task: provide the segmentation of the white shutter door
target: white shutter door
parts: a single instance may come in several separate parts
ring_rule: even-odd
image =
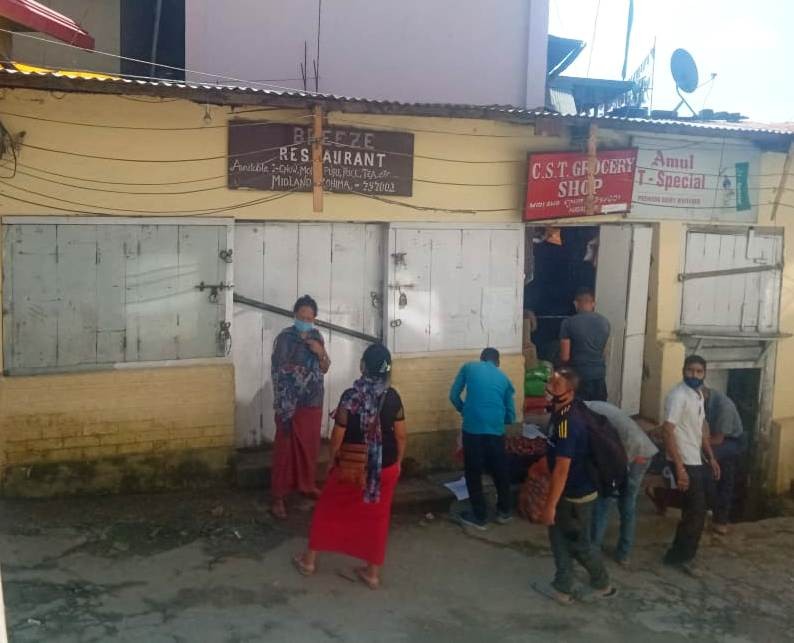
[[[601,225],[599,235],[598,263],[596,275],[596,301],[597,311],[609,320],[611,330],[606,352],[607,377],[606,382],[610,402],[619,406],[621,401],[623,358],[625,335],[632,233],[629,225]]]
[[[609,319],[611,330],[606,356],[609,401],[631,414],[639,413],[642,374],[652,231],[647,226],[613,225],[603,225],[600,229],[596,290],[597,310]]]
[[[390,232],[389,295],[390,346],[395,353],[417,353],[481,349],[487,346],[518,352],[521,346],[523,275],[523,228],[519,226],[465,227],[429,227],[425,228],[394,227]]]
[[[383,263],[382,226],[361,224],[297,223],[268,222],[237,224],[235,234],[236,292],[243,296],[290,310],[298,296],[308,293],[318,301],[320,319],[378,337],[382,327],[381,311]],[[280,331],[292,323],[291,318],[235,304],[235,322],[232,328],[236,385],[236,443],[238,447],[256,446],[273,439],[275,432],[273,412],[273,387],[270,373],[273,342]],[[331,369],[325,380],[326,394],[324,402],[325,417],[344,389],[350,386],[359,373],[360,358],[367,342],[338,333],[322,330],[332,362]],[[329,420],[325,426],[326,433],[330,426]]]
[[[641,393],[644,359],[644,353],[651,252],[652,246],[652,228],[644,226],[633,226],[629,286],[626,317],[626,325],[624,345],[620,404],[622,409],[631,414],[638,414],[640,410]]]
[[[749,228],[741,232],[726,230],[706,231],[690,230],[687,235],[681,315],[681,326],[683,330],[716,334],[720,332],[773,333],[778,330],[779,304],[782,277],[781,270],[783,243],[782,235],[774,231],[762,232]],[[722,274],[702,276],[698,273],[712,273],[717,271],[726,271]]]

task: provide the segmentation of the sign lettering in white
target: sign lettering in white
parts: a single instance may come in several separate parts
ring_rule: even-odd
[[[648,219],[718,220],[747,222],[756,222],[758,214],[760,151],[749,144],[720,139],[712,141],[638,137],[633,140],[638,148],[637,167],[634,186],[633,204],[629,217]]]

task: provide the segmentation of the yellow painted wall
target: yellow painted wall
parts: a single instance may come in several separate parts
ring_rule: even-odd
[[[213,366],[181,366],[165,368],[127,369],[87,373],[5,378],[0,383],[0,433],[4,439],[3,455],[7,466],[45,462],[78,461],[134,454],[232,446],[234,425],[234,381],[232,364]]]
[[[189,102],[132,97],[51,93],[29,90],[6,90],[0,101],[0,118],[12,133],[26,132],[18,175],[11,181],[3,180],[4,195],[0,197],[1,214],[64,214],[58,207],[83,213],[101,213],[119,216],[188,214],[198,211],[246,219],[378,221],[421,221],[520,222],[528,150],[563,150],[570,145],[565,137],[535,137],[532,127],[476,120],[329,113],[330,124],[415,131],[414,196],[403,199],[415,205],[451,209],[490,210],[472,214],[419,211],[357,195],[325,194],[324,213],[313,213],[311,194],[295,193],[269,203],[256,203],[280,193],[226,189],[227,123],[231,116],[309,125],[308,113],[296,109],[231,114],[231,108],[201,106]],[[79,122],[142,129],[117,129],[53,123],[48,120]],[[54,153],[34,148],[46,148],[106,158],[100,159]],[[108,158],[144,159],[175,162],[148,163],[115,161]],[[469,185],[441,185],[424,181],[439,181]],[[449,162],[435,159],[460,159],[473,163]],[[173,185],[133,185],[169,182]],[[212,118],[205,124],[205,114]]]

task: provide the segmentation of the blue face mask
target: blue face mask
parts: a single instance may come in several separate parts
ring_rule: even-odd
[[[301,320],[295,318],[294,326],[299,333],[308,333],[314,329],[314,325],[312,322],[308,322]]]
[[[684,377],[685,384],[693,389],[698,389],[704,384],[704,379],[700,378],[690,377]]]

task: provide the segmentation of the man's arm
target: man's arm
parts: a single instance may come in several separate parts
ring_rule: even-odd
[[[516,423],[516,412],[514,402],[515,389],[509,381],[505,392],[504,403],[506,412],[505,419],[505,424],[510,425]]]
[[[720,466],[714,454],[711,443],[711,438],[708,423],[704,421],[702,431],[702,448],[706,455],[708,461],[711,466],[713,476],[715,480],[719,480],[721,475]]]
[[[571,458],[558,456],[555,461],[554,468],[551,475],[550,488],[545,507],[542,522],[546,525],[554,525],[555,519],[556,507],[561,497],[567,481],[571,463]]]
[[[562,364],[566,364],[570,361],[571,351],[571,342],[570,338],[560,339],[560,348],[559,359]]]
[[[461,395],[465,386],[465,367],[460,369],[454,381],[449,394],[449,399],[455,408],[459,413],[463,413],[464,403],[461,398]]]
[[[677,486],[683,491],[687,490],[689,486],[689,478],[678,449],[675,433],[676,427],[672,422],[666,421],[662,426],[663,435],[668,457],[672,459],[675,467],[676,481]]]
[[[569,363],[571,356],[571,340],[568,327],[569,321],[568,319],[564,319],[560,327],[560,347],[559,360],[561,364],[565,365]]]

